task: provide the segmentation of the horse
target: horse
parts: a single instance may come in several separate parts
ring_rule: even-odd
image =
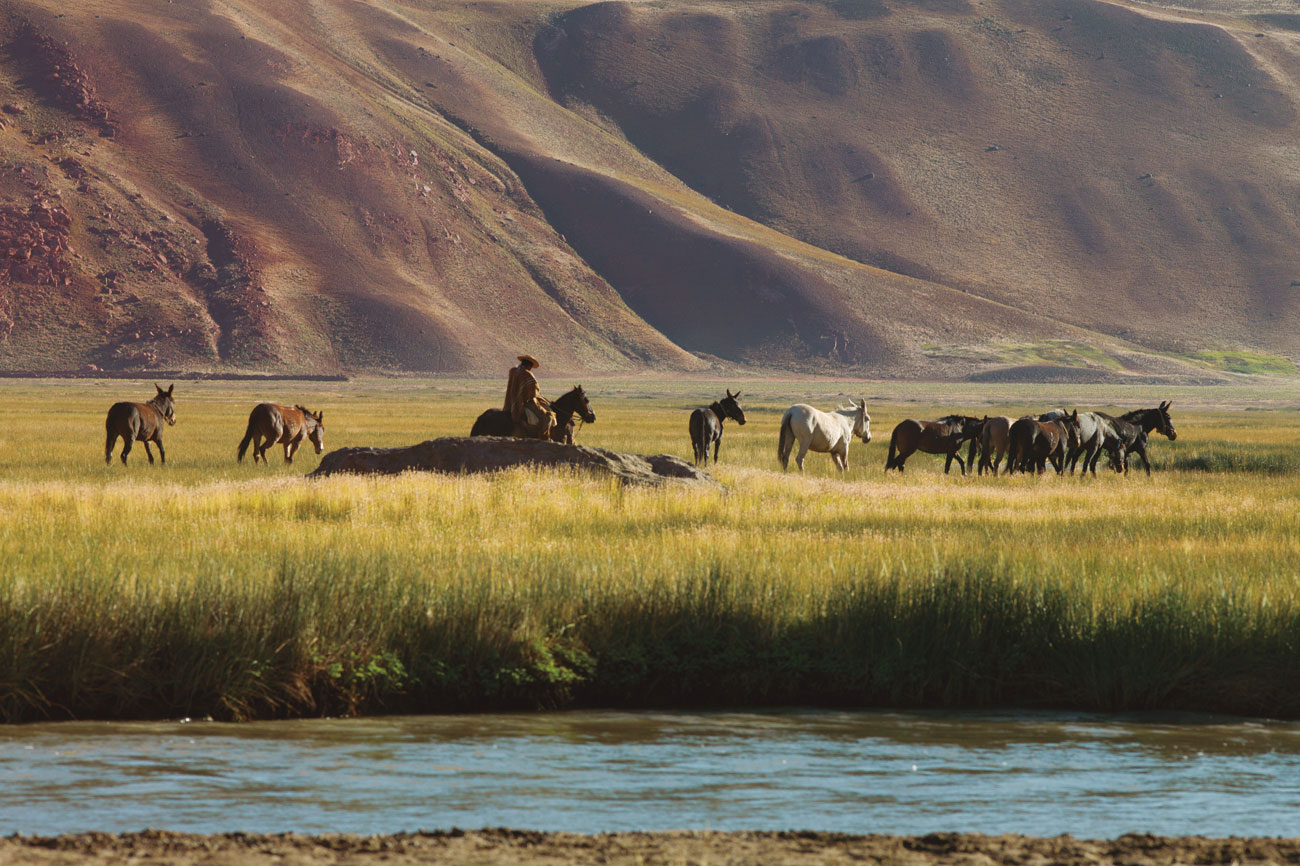
[[[299,404],[291,407],[267,402],[256,405],[250,414],[245,434],[238,447],[237,462],[242,462],[251,441],[253,448],[254,464],[260,458],[263,464],[267,464],[266,451],[273,444],[284,444],[284,463],[291,464],[295,453],[305,437],[311,441],[317,454],[322,454],[324,450],[323,411],[314,413]]]
[[[743,426],[746,422],[744,413],[738,402],[740,391],[733,394],[727,389],[725,399],[714,402],[707,407],[694,409],[689,417],[688,428],[692,444],[695,465],[708,464],[708,451],[711,443],[713,447],[713,461],[716,465],[722,436],[724,419],[730,418]]]
[[[977,447],[979,452],[978,474],[983,475],[987,469],[996,475],[1000,464],[1008,449],[1010,442],[1009,435],[1011,426],[1016,419],[1006,416],[992,416],[985,419],[979,436],[972,438],[967,461],[968,466],[975,462]]]
[[[1017,471],[1026,472],[1034,466],[1040,474],[1044,471],[1049,460],[1058,474],[1062,474],[1065,454],[1068,448],[1077,446],[1079,427],[1077,410],[1070,415],[1047,421],[1041,421],[1031,416],[1018,419],[1012,424],[1010,431],[1010,451],[1008,457],[1007,474]]]
[[[1103,450],[1110,454],[1112,466],[1118,470],[1125,458],[1125,445],[1110,420],[1098,413],[1092,412],[1078,413],[1080,427],[1077,444],[1069,449],[1064,462],[1072,474],[1081,454],[1084,458],[1081,475],[1090,472],[1095,477],[1097,460]],[[1039,416],[1039,420],[1052,420],[1065,417],[1068,413],[1063,409],[1055,409]]]
[[[580,384],[551,403],[551,409],[557,418],[550,434],[549,440],[563,444],[574,444],[575,415],[585,423],[594,423],[597,419]],[[489,409],[481,413],[472,426],[470,436],[498,436],[509,437],[513,435],[514,425],[510,412],[504,409]]]
[[[843,473],[848,467],[848,447],[854,435],[860,437],[864,443],[870,442],[870,417],[865,408],[865,400],[860,398],[858,404],[850,400],[850,407],[839,407],[833,412],[827,413],[806,404],[797,404],[790,407],[783,415],[780,427],[777,454],[784,470],[788,470],[789,457],[796,438],[801,446],[796,461],[799,471],[803,470],[804,457],[809,450],[831,454],[838,469]]]
[[[1147,434],[1154,431],[1166,436],[1171,441],[1176,440],[1177,434],[1168,412],[1172,401],[1163,401],[1158,408],[1133,410],[1117,418],[1104,413],[1096,413],[1112,424],[1126,451],[1122,461],[1122,471],[1127,475],[1128,467],[1128,454],[1137,453],[1142,459],[1147,476],[1152,473],[1147,453]]]
[[[149,442],[157,444],[161,461],[165,466],[165,450],[162,443],[161,434],[164,424],[172,425],[176,424],[173,399],[174,383],[165,392],[156,384],[156,395],[146,403],[118,402],[110,406],[105,423],[106,430],[105,463],[111,465],[113,448],[119,435],[125,442],[119,458],[125,466],[134,441],[143,441],[149,463],[155,463]]]
[[[948,473],[954,458],[959,464],[962,474],[966,474],[967,463],[962,460],[958,450],[965,441],[977,439],[988,418],[980,419],[968,416],[950,415],[935,421],[904,420],[896,426],[891,436],[885,470],[896,468],[902,473],[907,459],[918,450],[926,453],[946,455],[944,473]]]

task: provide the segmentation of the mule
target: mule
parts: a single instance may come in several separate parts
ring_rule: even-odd
[[[1010,429],[1016,419],[1006,416],[986,417],[979,436],[972,438],[967,461],[968,465],[975,462],[977,449],[979,453],[979,460],[977,469],[979,476],[990,470],[996,476],[1000,464],[1008,450],[1010,442]]]
[[[581,385],[577,385],[551,403],[551,409],[556,417],[556,423],[550,433],[549,440],[564,444],[574,444],[575,417],[585,423],[595,423],[596,416]],[[481,413],[472,426],[470,436],[498,436],[509,437],[513,435],[514,425],[509,411],[504,409],[489,409]]]
[[[902,474],[907,459],[918,450],[926,453],[946,455],[944,473],[948,473],[954,459],[958,462],[962,475],[966,474],[967,462],[963,461],[959,453],[962,444],[977,439],[987,419],[979,419],[969,416],[949,415],[936,421],[904,420],[895,427],[891,437],[885,470],[896,468]]]
[[[848,468],[848,446],[855,435],[865,443],[871,442],[870,417],[866,411],[864,398],[857,403],[850,401],[850,407],[839,407],[833,412],[824,412],[806,404],[797,404],[790,407],[783,415],[780,427],[777,454],[784,470],[788,470],[789,457],[795,441],[799,442],[800,449],[796,461],[799,470],[803,471],[804,458],[809,450],[830,454],[838,469],[843,473]]]
[[[116,440],[120,436],[124,443],[120,458],[124,466],[135,441],[142,441],[150,464],[155,462],[150,446],[151,442],[157,445],[161,462],[165,465],[165,451],[161,436],[164,424],[172,425],[176,424],[173,397],[174,383],[165,392],[156,384],[156,395],[146,403],[118,402],[110,407],[105,421],[106,433],[105,460],[110,465]]]
[[[740,391],[733,394],[727,389],[725,398],[714,402],[707,407],[693,410],[688,420],[688,428],[693,450],[695,465],[708,464],[709,445],[713,447],[713,463],[717,462],[723,430],[723,423],[726,418],[730,418],[743,426],[746,422],[744,413],[738,402]]]
[[[1101,414],[1093,412],[1077,413],[1080,426],[1077,445],[1068,449],[1065,459],[1065,464],[1069,472],[1073,473],[1080,455],[1085,459],[1080,474],[1091,473],[1095,478],[1097,461],[1103,451],[1110,453],[1111,465],[1118,470],[1124,459],[1125,444],[1109,419]],[[1065,409],[1055,409],[1039,416],[1039,420],[1052,420],[1064,417],[1068,414]]]
[[[1079,427],[1077,410],[1070,415],[1047,421],[1041,421],[1031,416],[1018,419],[1011,426],[1007,473],[1028,472],[1031,468],[1043,473],[1049,460],[1058,475],[1063,473],[1064,459],[1067,449],[1077,445]]]
[[[314,413],[299,404],[291,407],[265,402],[256,405],[250,414],[245,434],[238,447],[237,462],[242,462],[248,447],[252,442],[254,464],[260,459],[263,464],[267,464],[266,452],[272,444],[284,445],[284,462],[291,465],[293,457],[305,437],[313,444],[316,454],[322,454],[324,450],[323,411]]]

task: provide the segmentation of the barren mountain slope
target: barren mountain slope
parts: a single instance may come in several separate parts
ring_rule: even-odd
[[[78,3],[77,7],[13,3],[6,21],[5,98],[16,103],[0,138],[5,165],[3,194],[15,210],[51,206],[68,226],[54,275],[11,266],[1,318],[3,365],[29,369],[89,362],[105,366],[247,366],[305,371],[382,367],[451,371],[498,370],[523,345],[570,369],[624,369],[646,364],[690,367],[699,363],[645,324],[558,238],[511,170],[425,106],[412,105],[399,82],[336,42],[330,5],[128,2]],[[89,92],[94,111],[80,105],[76,87]]]
[[[1070,361],[1177,371],[1183,364],[1146,353],[1241,347],[1296,357],[1300,169],[1295,144],[1300,38],[1286,16],[1206,13],[1078,0],[866,0],[557,4],[265,0],[9,0],[2,23],[0,233],[9,232],[0,285],[0,368],[177,366],[312,371],[385,368],[493,373],[524,347],[563,369],[699,368],[704,358],[905,375],[956,374],[1000,361],[1006,346],[1052,341],[1101,349]]]
[[[1297,246],[1300,169],[1295,145],[1300,39],[1250,18],[1209,23],[1154,15],[1095,0],[989,0],[983,3],[834,0],[825,4],[605,4],[573,10],[540,41],[539,55],[551,90],[561,101],[591,103],[648,155],[718,202],[812,244],[879,266],[968,290],[1011,305],[1164,349],[1203,348],[1218,341],[1261,346],[1290,354],[1300,350]]]

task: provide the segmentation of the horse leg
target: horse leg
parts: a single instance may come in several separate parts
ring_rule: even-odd
[[[836,450],[831,452],[833,459],[839,471],[842,473],[847,470],[847,453]]]
[[[152,465],[155,461],[150,446],[150,440],[143,440],[143,446],[147,454],[148,462]]]
[[[284,448],[285,454],[285,464],[292,464],[294,455],[300,446],[303,437],[301,431],[299,435],[290,440],[285,442]]]
[[[811,442],[811,437],[807,443],[801,442],[798,454],[796,456],[796,463],[800,472],[803,472],[804,468],[804,459],[809,449]]]
[[[123,448],[120,454],[120,459],[123,465],[127,465],[127,459],[128,455],[132,449],[134,436],[132,433],[128,432],[129,433],[123,436],[124,444]]]
[[[1082,451],[1083,457],[1083,468],[1080,472],[1081,478],[1088,473],[1090,464],[1093,462],[1094,455],[1100,451],[1100,444],[1096,442],[1090,442],[1088,446]],[[1074,461],[1078,460],[1079,454],[1077,451],[1074,455],[1074,459],[1071,463],[1071,472],[1074,472]],[[1095,469],[1093,473],[1095,476]]]
[[[165,450],[160,436],[156,433],[153,441],[157,445],[159,452],[160,463],[165,465]]]
[[[720,434],[714,441],[713,456],[713,461],[715,465],[718,461],[718,456],[720,448],[721,436]]]
[[[953,459],[957,460],[962,475],[964,476],[968,473],[966,472],[967,464],[963,460],[960,454],[960,446],[949,456],[948,463],[949,467]],[[945,469],[945,474],[947,474],[948,468],[947,466]]]
[[[1151,469],[1145,447],[1143,447],[1138,452],[1142,459],[1146,475],[1151,476]]]

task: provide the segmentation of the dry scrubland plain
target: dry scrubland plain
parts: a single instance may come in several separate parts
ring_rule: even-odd
[[[203,716],[242,718],[303,714],[555,706],[804,703],[910,706],[1046,705],[1106,709],[1187,708],[1300,717],[1300,540],[1295,531],[1300,479],[1295,443],[1300,391],[1296,384],[1175,390],[741,381],[749,424],[727,426],[717,477],[725,491],[630,488],[578,475],[520,470],[491,477],[301,478],[318,460],[302,451],[294,467],[236,465],[234,451],[253,403],[269,397],[325,410],[327,445],[399,445],[466,432],[478,411],[500,400],[497,382],[365,380],[343,383],[177,383],[178,425],[165,431],[169,464],[150,468],[138,446],[129,467],[102,462],[103,417],[110,402],[150,396],[153,384],[142,382],[5,382],[0,477],[0,719]],[[979,414],[1066,406],[1134,408],[1172,397],[1179,440],[1153,437],[1154,476],[945,478],[938,458],[914,456],[904,477],[882,471],[889,432],[898,420],[963,409]],[[583,444],[636,452],[689,454],[687,410],[737,382],[586,381],[599,420],[577,434]],[[847,476],[837,478],[826,455],[810,455],[806,476],[782,475],[774,455],[780,411],[802,397],[826,408],[849,394],[868,398],[875,440],[853,445]],[[549,394],[571,383],[544,381]]]

